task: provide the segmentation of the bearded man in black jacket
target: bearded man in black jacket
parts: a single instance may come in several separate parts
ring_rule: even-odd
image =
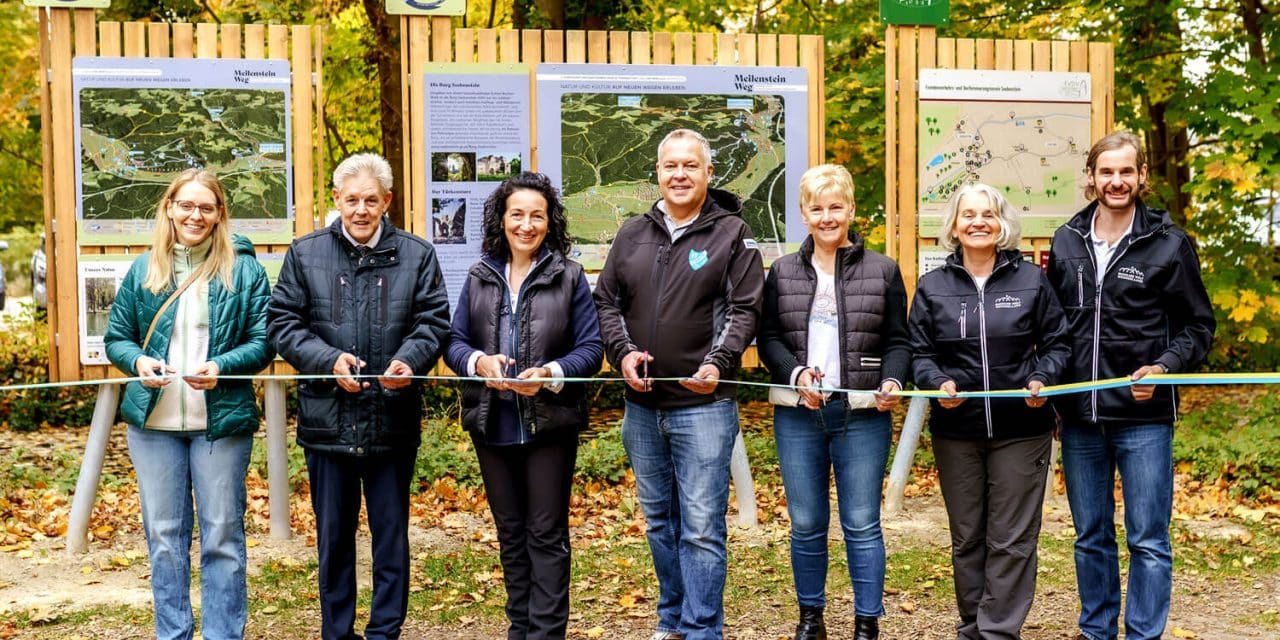
[[[1146,375],[1192,371],[1201,365],[1210,347],[1216,325],[1192,240],[1172,223],[1166,212],[1148,208],[1141,198],[1147,189],[1147,164],[1140,140],[1130,132],[1112,132],[1093,145],[1087,157],[1088,197],[1096,199],[1055,232],[1048,275],[1067,316],[1073,355],[1062,382],[1095,381],[1128,376],[1133,386],[1061,396],[1054,404],[1062,418],[1063,469],[1077,538],[1074,549],[1080,605],[1080,640],[1112,640],[1117,637],[1121,595],[1114,517],[1114,476],[1120,471],[1130,563],[1125,622],[1127,640],[1160,639],[1169,613],[1172,577],[1172,551],[1169,535],[1173,484],[1172,439],[1178,401],[1173,387],[1138,383]]]

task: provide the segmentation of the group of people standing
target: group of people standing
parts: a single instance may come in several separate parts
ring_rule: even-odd
[[[141,381],[131,383],[123,401],[151,560],[158,638],[192,638],[189,553],[194,512],[199,518],[204,639],[241,638],[245,623],[244,479],[258,414],[251,383],[219,376],[260,372],[277,352],[307,379],[299,383],[298,441],[305,451],[316,517],[322,638],[356,639],[355,534],[363,495],[373,540],[373,594],[363,638],[399,638],[409,594],[408,504],[421,422],[421,375],[442,356],[464,382],[461,419],[473,442],[499,539],[511,640],[564,639],[569,615],[570,542],[568,512],[579,433],[587,422],[586,378],[607,358],[628,386],[621,436],[633,470],[659,587],[655,640],[722,639],[730,459],[739,425],[732,380],[753,338],[773,379],[774,433],[791,523],[791,561],[799,610],[796,640],[823,640],[832,477],[854,596],[854,639],[875,640],[884,611],[885,549],[880,522],[881,491],[892,431],[890,414],[907,382],[951,396],[932,401],[930,428],[951,530],[959,640],[1018,638],[1035,592],[1037,538],[1053,433],[1059,432],[1076,541],[1080,639],[1116,639],[1121,593],[1114,522],[1113,476],[1121,473],[1130,559],[1126,639],[1161,637],[1171,593],[1172,426],[1177,402],[1170,387],[1138,383],[1146,374],[1194,370],[1206,355],[1216,326],[1190,239],[1163,213],[1143,204],[1147,168],[1139,140],[1113,132],[1092,147],[1086,163],[1091,204],[1056,232],[1047,273],[1022,258],[1018,217],[996,188],[964,184],[952,196],[939,240],[951,253],[945,265],[921,278],[910,310],[901,271],[850,228],[856,204],[850,173],[835,164],[810,168],[800,182],[801,217],[809,233],[798,252],[778,258],[767,274],[736,195],[710,187],[714,168],[709,142],[694,130],[676,129],[658,144],[655,173],[661,197],[649,211],[622,224],[593,292],[581,265],[572,260],[564,205],[546,176],[525,172],[502,183],[485,204],[483,258],[470,269],[452,318],[433,246],[391,224],[392,170],[379,155],[353,155],[334,169],[332,194],[341,219],[292,243],[273,291],[247,240],[229,233],[226,196],[214,175],[194,169],[180,175],[158,203],[154,247],[135,262],[113,306],[106,341],[112,363]],[[1123,376],[1134,379],[1133,386],[1044,399],[1046,385]],[[1020,388],[1031,397],[957,397],[958,393]]]

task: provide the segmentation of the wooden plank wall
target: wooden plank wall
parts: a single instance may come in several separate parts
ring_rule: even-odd
[[[918,276],[918,252],[921,247],[936,246],[936,239],[918,237],[917,201],[917,99],[916,86],[919,70],[928,68],[955,69],[1088,72],[1092,80],[1091,143],[1104,135],[1114,127],[1114,48],[1112,43],[939,38],[934,27],[889,26],[886,32],[886,246],[888,253],[898,261],[909,290],[913,293]],[[1038,262],[1041,253],[1048,250],[1050,238],[1029,238]]]
[[[309,26],[117,22],[96,22],[93,9],[52,8],[38,12],[42,65],[50,71],[42,76],[42,112],[45,183],[44,213],[46,229],[53,230],[46,245],[49,266],[50,380],[67,381],[123,376],[114,367],[80,365],[78,334],[77,255],[84,254],[140,254],[148,247],[78,247],[76,235],[76,156],[72,84],[72,61],[74,56],[279,59],[290,60],[293,72],[292,89],[293,174],[296,236],[313,230],[313,216],[323,210],[323,179],[316,173],[322,170],[323,133],[321,108],[320,89],[321,29]],[[284,253],[286,245],[258,246],[259,253]],[[274,373],[290,373],[288,366],[278,362],[273,368]]]

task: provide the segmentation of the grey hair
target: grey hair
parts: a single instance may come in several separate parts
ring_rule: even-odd
[[[359,153],[348,157],[335,167],[332,177],[333,187],[336,191],[341,191],[346,180],[364,174],[370,175],[378,181],[383,194],[391,192],[393,185],[393,171],[387,160],[377,153]]]
[[[680,139],[691,139],[697,142],[700,148],[703,158],[704,164],[708,165],[712,165],[712,153],[710,145],[708,141],[702,134],[687,128],[680,128],[669,132],[662,140],[658,146],[657,151],[657,155],[660,160],[663,149],[669,141]]]
[[[960,244],[953,232],[959,212],[959,202],[965,195],[978,194],[986,196],[1000,223],[1001,228],[997,237],[997,250],[1017,249],[1021,239],[1021,224],[1014,210],[998,190],[986,184],[974,182],[964,184],[955,191],[949,201],[938,237],[939,244],[948,251],[955,251]]]

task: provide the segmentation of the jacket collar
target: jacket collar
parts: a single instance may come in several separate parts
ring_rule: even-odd
[[[394,238],[400,231],[393,224],[388,216],[384,215],[380,223],[380,237],[378,243],[372,250],[373,254],[393,253],[396,246]],[[351,242],[344,230],[341,217],[337,217],[327,228],[351,258],[359,257],[356,245]]]
[[[1004,268],[1011,264],[1016,264],[1023,259],[1021,251],[1017,249],[997,250],[995,265],[992,270],[993,276]],[[958,269],[962,271],[967,271],[963,265],[963,248],[957,248],[953,253],[947,256],[944,266],[950,268]]]
[[[865,241],[851,228],[847,236],[853,245],[837,248],[836,259],[837,264],[845,265],[857,262],[865,253]],[[806,264],[812,260],[815,247],[815,243],[811,235],[807,235],[801,245],[799,251],[802,259]]]
[[[527,280],[527,285],[538,285],[545,284],[564,269],[563,258],[558,252],[552,251],[544,245],[539,250],[530,273],[531,279]],[[472,272],[477,276],[495,283],[500,282],[505,282],[505,277],[507,262],[485,254]]]
[[[1160,209],[1148,208],[1140,197],[1135,203],[1135,210],[1132,229],[1128,239],[1131,242],[1144,238],[1156,232],[1162,232],[1172,225],[1172,221],[1167,212]],[[1084,238],[1089,238],[1091,232],[1093,219],[1096,215],[1099,202],[1096,199],[1070,219],[1065,226]]]
[[[742,201],[735,195],[723,190],[709,187],[707,196],[701,208],[697,219],[690,228],[690,230],[697,229],[708,225],[715,220],[724,216],[741,216]],[[665,230],[666,224],[663,218],[664,212],[658,206],[661,200],[654,203],[646,214],[647,218]]]

